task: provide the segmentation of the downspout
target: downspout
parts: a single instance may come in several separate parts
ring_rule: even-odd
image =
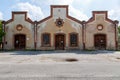
[[[36,51],[37,45],[37,21],[34,21],[34,47]]]
[[[35,42],[36,46],[36,50],[37,48],[37,28],[38,22],[36,20],[36,44]]]
[[[118,50],[118,33],[117,29],[119,21],[115,20],[114,22],[115,28],[115,40],[116,50]]]
[[[2,40],[3,41],[2,44],[2,49],[4,49],[5,39],[5,35]],[[2,27],[5,33],[5,21],[2,21]]]
[[[82,22],[82,38],[83,46],[83,50],[85,50],[85,23],[87,22],[83,21]]]

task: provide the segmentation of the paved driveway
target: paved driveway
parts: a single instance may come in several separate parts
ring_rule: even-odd
[[[28,63],[26,64],[31,63],[29,64],[34,63],[38,63],[36,64],[43,63],[51,63],[51,62],[53,63],[68,62],[67,59],[73,59],[77,61],[78,62],[97,62],[95,61],[100,62],[119,62],[120,60],[120,52],[118,51],[105,51],[107,50],[101,51],[84,51],[73,50],[69,51],[17,51],[5,52],[1,52],[0,55],[0,61],[1,65],[3,63],[7,64],[5,63],[17,63],[15,64],[19,63],[17,64],[24,63]]]
[[[12,51],[10,52],[0,52],[0,80],[120,80],[120,69],[119,71],[120,65],[120,52],[112,51]],[[75,59],[78,61],[68,61],[65,59]]]
[[[77,62],[72,62],[70,63],[63,63],[55,64],[57,63],[34,64],[4,64],[0,65],[0,80],[120,80],[120,69],[119,71],[120,64],[119,64],[115,62],[98,62],[100,63],[96,62],[90,62],[92,63],[87,62],[83,62],[75,63]]]

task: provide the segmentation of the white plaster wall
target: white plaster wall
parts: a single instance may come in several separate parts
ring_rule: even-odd
[[[86,25],[86,34],[85,32],[86,36],[85,34],[86,38],[85,36],[86,49],[90,49],[94,48],[94,35],[97,34],[106,34],[107,39],[106,43],[107,41],[106,47],[107,45],[107,49],[111,49],[109,48],[114,49],[115,49],[115,29],[113,24],[105,20],[105,15],[103,14],[96,14],[96,17],[94,21],[87,24]],[[97,27],[98,24],[102,24],[103,26],[103,30],[101,31],[98,30]]]
[[[38,39],[37,48],[40,49],[41,47],[41,34],[44,33],[50,33],[51,35],[51,48],[54,49],[55,48],[54,44],[55,46],[54,42],[56,42],[54,40],[55,34],[60,33],[64,33],[66,38],[65,37],[66,41],[66,43],[65,41],[66,45],[65,48],[68,49],[70,48],[69,43],[69,33],[76,32],[74,33],[78,33],[78,39],[79,37],[78,46],[77,48],[80,49],[82,49],[82,45],[83,47],[82,42],[82,25],[81,24],[74,21],[70,19],[66,18],[64,21],[64,23],[62,27],[60,28],[57,26],[56,25],[54,21],[54,18],[50,18],[50,19],[40,24],[38,24],[38,30],[37,35],[38,33],[37,37]]]
[[[29,49],[33,49],[34,47],[34,28],[33,24],[30,23],[24,20],[26,19],[23,17],[25,17],[24,14],[18,14],[14,15],[14,21],[11,22],[5,25],[6,33],[5,38],[6,38],[5,42],[6,40],[7,44],[6,43],[4,47],[6,48],[4,49],[14,49],[14,35],[17,34],[25,34],[26,36],[26,48]],[[16,27],[19,23],[20,24],[23,26],[23,30],[22,31],[18,31],[17,32]]]
[[[60,17],[61,18],[65,20],[67,12],[66,14],[66,8],[53,8],[53,15],[54,21],[58,18]]]

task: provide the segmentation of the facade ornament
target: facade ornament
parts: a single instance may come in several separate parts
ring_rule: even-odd
[[[18,31],[21,31],[23,28],[24,27],[20,24],[19,23],[16,27],[17,32]]]
[[[61,27],[62,27],[64,23],[63,21],[64,20],[59,17],[60,18],[56,19],[56,23],[55,21],[56,26]]]

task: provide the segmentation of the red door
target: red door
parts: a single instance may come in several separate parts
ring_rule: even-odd
[[[64,50],[65,43],[64,36],[65,35],[60,34],[58,35],[56,35],[55,38],[55,49],[58,50]]]
[[[14,40],[14,45],[15,49],[25,49],[26,43],[26,36],[22,34],[17,34],[19,35],[15,35]]]
[[[98,34],[94,36],[94,45],[96,49],[106,49],[106,35],[102,34]]]

